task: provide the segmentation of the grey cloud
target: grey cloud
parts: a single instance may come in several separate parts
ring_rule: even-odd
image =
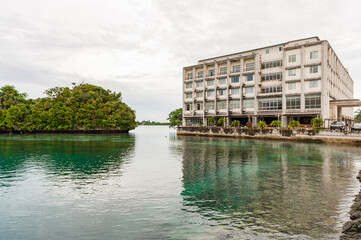
[[[361,63],[359,56],[361,36],[361,17],[358,13],[358,1],[343,2],[326,0],[314,1],[309,0],[297,1],[235,1],[227,0],[220,2],[215,0],[201,1],[170,1],[166,0],[138,1],[115,0],[105,1],[67,0],[50,2],[42,0],[14,0],[3,3],[0,15],[0,85],[11,83],[32,97],[39,97],[45,89],[55,86],[70,86],[72,82],[84,81],[117,91],[122,92],[124,101],[137,111],[138,120],[148,119],[164,121],[169,111],[181,106],[182,92],[182,66],[194,64],[200,59],[237,52],[295,39],[317,35],[321,38],[329,41],[355,81],[355,96],[361,98],[361,71],[358,67]]]

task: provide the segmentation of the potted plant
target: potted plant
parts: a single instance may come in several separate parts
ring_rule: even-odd
[[[224,118],[219,118],[217,122],[217,125],[222,126],[224,125]]]
[[[265,121],[259,121],[258,124],[258,128],[262,130],[267,127],[267,126]]]
[[[281,125],[282,124],[281,121],[275,120],[273,120],[270,125],[273,127],[275,127],[279,128]]]
[[[312,124],[312,135],[319,133],[319,131],[325,129],[322,127],[324,122],[322,118],[316,118],[318,117],[311,119],[310,123]]]
[[[214,125],[216,121],[214,118],[215,117],[210,117],[212,118],[208,118],[207,122],[212,126],[214,126]]]
[[[232,127],[239,127],[240,125],[240,121],[238,120],[233,120],[231,124]]]
[[[288,127],[289,128],[293,129],[299,127],[300,125],[299,121],[295,120],[293,120],[289,122]]]

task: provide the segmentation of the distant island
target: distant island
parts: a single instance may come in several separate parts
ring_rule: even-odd
[[[138,125],[170,125],[170,123],[168,122],[159,122],[147,120],[148,121],[145,121],[137,122]]]
[[[101,87],[85,83],[77,84],[73,83],[73,87],[57,87],[51,88],[45,91],[46,97],[34,99],[26,99],[27,93],[21,93],[12,86],[7,85],[0,88],[0,132],[4,133],[15,132],[13,133],[30,132],[127,132],[133,129],[137,126],[135,119],[135,111],[122,101],[121,94],[104,89]]]

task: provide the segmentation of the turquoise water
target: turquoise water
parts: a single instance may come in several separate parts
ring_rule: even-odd
[[[304,143],[263,141],[222,138],[179,137],[165,126],[142,126],[127,134],[91,135],[0,135],[0,239],[337,239],[355,194],[359,191],[360,185],[355,177],[361,166],[361,151],[359,147]]]

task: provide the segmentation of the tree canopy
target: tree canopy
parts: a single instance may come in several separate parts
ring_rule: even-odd
[[[169,117],[167,119],[170,123],[169,127],[176,127],[182,125],[182,108],[179,108],[174,110],[168,115]]]
[[[26,94],[20,93],[12,86],[5,86],[0,89],[0,130],[5,131],[27,131],[31,132],[38,131],[65,130],[130,130],[136,128],[135,113],[129,106],[122,102],[121,93],[112,92],[111,90],[106,90],[101,87],[85,83],[70,87],[55,87],[45,91],[47,97],[34,99],[25,100]]]
[[[361,121],[361,109],[358,109],[355,113],[355,118],[354,116],[355,120]]]

